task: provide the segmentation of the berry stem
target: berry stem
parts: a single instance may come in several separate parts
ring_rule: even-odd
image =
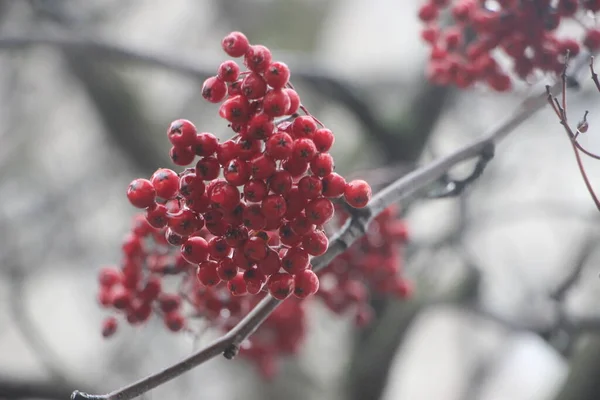
[[[355,212],[336,234],[330,238],[330,244],[326,253],[312,260],[313,271],[317,272],[329,265],[332,260],[346,250],[355,241],[363,235],[372,219],[388,207],[422,190],[438,179],[459,163],[480,156],[483,151],[503,139],[510,133],[547,103],[546,95],[528,97],[514,113],[479,139],[446,156],[405,175],[372,197],[368,206]],[[148,376],[134,383],[104,395],[93,395],[77,391],[71,395],[71,400],[128,400],[147,392],[171,380],[220,354],[234,355],[242,342],[250,336],[281,302],[268,295],[230,331],[216,341],[177,363],[157,373]],[[548,91],[560,90],[562,85],[558,84]]]

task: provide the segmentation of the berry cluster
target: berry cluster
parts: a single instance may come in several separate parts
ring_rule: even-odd
[[[363,180],[347,181],[334,171],[333,157],[328,153],[334,142],[334,134],[306,110],[289,81],[290,71],[284,63],[272,60],[271,52],[264,46],[250,44],[243,34],[234,31],[223,39],[222,48],[231,57],[243,57],[247,71],[242,71],[236,61],[228,60],[220,65],[216,76],[207,79],[202,86],[202,96],[212,103],[220,103],[219,114],[234,132],[232,139],[221,142],[211,133],[198,131],[191,121],[181,119],[173,122],[166,133],[171,144],[170,156],[175,165],[186,167],[181,173],[167,168],[158,169],[149,179],[136,179],[128,186],[127,197],[132,205],[145,211],[134,218],[132,227],[122,244],[123,257],[120,265],[101,268],[99,303],[124,315],[129,325],[141,324],[157,314],[170,331],[188,330],[190,317],[200,317],[211,327],[229,331],[267,293],[280,300],[293,296],[274,312],[241,349],[240,354],[255,360],[266,377],[276,372],[276,355],[296,353],[305,331],[304,299],[319,291],[319,277],[311,269],[311,258],[326,253],[329,244],[325,229],[340,223],[346,216],[334,218],[335,205],[353,208],[365,208],[371,197],[371,187]],[[319,292],[333,310],[341,312],[354,303],[361,316],[366,313],[366,291],[357,297],[358,278],[370,282],[374,290],[407,294],[407,286],[393,276],[401,262],[396,247],[405,230],[396,228],[397,214],[387,210],[375,222],[367,240],[350,250],[354,258],[324,274],[335,278],[338,286]],[[102,332],[106,338],[117,330],[117,319],[110,317],[104,321]]]
[[[346,251],[334,259],[328,267],[317,274],[323,283],[317,295],[321,298],[329,309],[338,314],[345,313],[350,307],[355,316],[355,321],[358,326],[363,326],[370,321],[372,314],[368,301],[369,288],[373,292],[403,298],[409,297],[412,291],[411,284],[401,275],[401,267],[403,263],[401,249],[407,240],[407,231],[405,223],[401,220],[398,209],[393,206],[385,210],[370,224],[367,234],[357,241]],[[336,222],[341,226],[349,216],[340,206],[336,213]]]
[[[429,0],[419,9],[419,18],[427,24],[422,33],[422,38],[432,46],[427,75],[434,83],[442,85],[453,84],[460,88],[466,88],[477,82],[483,82],[496,91],[507,91],[512,87],[509,73],[498,64],[496,56],[500,49],[512,62],[512,72],[521,79],[526,79],[536,72],[559,73],[563,70],[567,53],[573,56],[579,52],[582,45],[593,51],[600,49],[600,30],[586,26],[582,18],[587,13],[600,12],[600,0],[463,0]],[[570,38],[558,38],[557,33],[559,24],[569,18],[584,27],[585,32],[581,41]],[[446,24],[445,9],[453,22]]]

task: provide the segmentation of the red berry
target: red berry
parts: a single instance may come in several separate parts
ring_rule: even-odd
[[[437,18],[438,14],[438,9],[436,5],[432,3],[425,3],[419,10],[418,15],[420,19],[424,22],[430,22]]]
[[[127,196],[129,201],[134,207],[141,208],[145,208],[150,207],[154,204],[156,196],[156,191],[153,185],[149,180],[145,179],[136,179],[129,184],[127,192]]]
[[[220,283],[221,279],[217,271],[219,264],[214,261],[204,261],[200,263],[197,269],[197,277],[200,282],[205,286],[209,287],[213,287]]]
[[[220,64],[217,71],[217,77],[221,80],[225,82],[234,82],[239,78],[240,68],[236,62],[232,60],[228,60]]]
[[[220,172],[220,162],[214,157],[210,156],[208,157],[204,157],[197,162],[195,167],[196,171],[196,175],[203,180],[209,181],[213,180],[217,178]]]
[[[204,195],[206,187],[201,177],[194,173],[189,173],[184,175],[179,178],[179,192],[183,197],[187,198]]]
[[[208,258],[209,250],[208,244],[204,238],[197,236],[192,236],[185,241],[181,247],[181,253],[185,260],[192,264],[196,264],[200,263]]]
[[[294,295],[299,298],[303,299],[317,292],[319,288],[319,280],[317,276],[311,269],[306,269],[295,275],[294,280]]]
[[[212,103],[219,103],[224,99],[227,94],[227,86],[225,82],[217,77],[218,76],[214,76],[206,79],[203,84],[201,91],[203,98]]]
[[[316,155],[310,163],[310,169],[313,174],[319,177],[324,177],[329,175],[333,172],[334,168],[334,162],[332,156],[328,153],[321,153]]]
[[[283,170],[278,170],[269,178],[268,185],[270,190],[274,193],[284,195],[288,194],[292,188],[293,183],[293,179],[291,174],[287,171]]]
[[[310,222],[318,226],[324,225],[327,222],[333,217],[334,211],[334,207],[331,201],[328,199],[322,197],[311,201],[306,205],[305,210],[306,216]]]
[[[317,124],[313,117],[307,115],[305,116],[300,116],[295,119],[292,125],[292,130],[294,138],[312,138],[317,130]]]
[[[168,219],[168,210],[166,206],[162,204],[155,204],[155,207],[150,207],[146,209],[146,216],[145,214],[146,219],[151,226],[157,229],[163,228],[167,225]]]
[[[275,298],[281,300],[285,299],[291,295],[294,289],[294,280],[293,276],[287,273],[275,273],[268,278],[267,286],[270,294]]]
[[[322,184],[320,179],[315,176],[304,176],[298,183],[298,188],[302,196],[308,199],[314,199],[320,196],[322,191]]]
[[[103,267],[100,271],[98,275],[98,280],[101,286],[106,288],[110,288],[122,281],[122,275],[120,271],[116,268],[112,267]]]
[[[343,195],[345,191],[346,187],[346,182],[343,177],[336,173],[332,173],[322,178],[323,192],[322,190],[323,196],[330,198],[337,198]]]
[[[247,294],[247,288],[243,273],[239,272],[235,277],[228,282],[227,286],[232,295],[237,296],[241,296]]]
[[[221,45],[223,49],[229,56],[237,58],[243,56],[248,50],[250,46],[249,42],[247,38],[244,34],[240,32],[235,31],[230,33],[222,39]]]
[[[196,128],[192,122],[188,120],[183,119],[179,119],[172,122],[167,132],[168,138],[172,145],[176,147],[185,147],[190,146],[194,143],[196,135]]]
[[[311,161],[315,157],[317,153],[316,147],[313,141],[309,138],[302,138],[294,140],[294,142],[292,155],[299,160],[305,161],[307,163]]]
[[[310,259],[308,254],[305,250],[300,247],[293,247],[287,250],[285,255],[282,259],[282,266],[285,271],[293,275],[298,273],[304,270],[308,267]]]
[[[250,70],[259,73],[265,71],[271,62],[272,56],[270,50],[266,47],[262,45],[251,45],[248,49],[244,55],[244,65]]]
[[[362,208],[366,206],[370,200],[372,195],[371,188],[367,182],[363,180],[354,180],[348,183],[347,182],[344,192],[344,197],[346,202],[351,206],[355,208]]]
[[[263,99],[263,112],[271,117],[278,117],[286,115],[289,111],[291,107],[291,102],[290,98],[285,90],[278,89],[268,90]]]
[[[600,30],[598,29],[591,29],[586,32],[586,35],[583,41],[583,43],[588,49],[593,50],[597,50],[600,46]]]
[[[290,71],[288,67],[285,63],[276,61],[270,64],[264,73],[264,77],[268,85],[275,89],[280,89],[284,87],[288,82],[290,77]]]
[[[165,324],[169,330],[173,332],[177,332],[181,330],[185,325],[185,317],[181,313],[177,312],[173,312],[165,314],[164,319]]]
[[[275,194],[271,194],[266,197],[262,202],[261,206],[261,210],[263,214],[272,218],[280,218],[284,216],[286,212],[286,202],[283,196]]]
[[[248,98],[253,100],[258,99],[262,97],[266,94],[267,88],[267,84],[261,75],[253,72],[245,76],[241,86],[241,90],[242,94]]]
[[[173,214],[168,214],[168,226],[173,232],[182,236],[188,236],[201,229],[204,225],[204,220],[202,215],[197,214],[192,211],[188,209],[183,209],[178,212]]]
[[[314,143],[318,151],[323,153],[329,151],[333,144],[335,139],[332,131],[326,128],[320,128],[315,131],[312,137]]]
[[[267,257],[267,253],[268,247],[266,242],[261,238],[255,236],[248,239],[245,243],[243,248],[244,254],[249,260],[255,261],[259,261]]]
[[[231,211],[237,206],[240,201],[240,193],[236,186],[233,185],[226,182],[218,182],[212,189],[209,195],[210,200],[212,204],[219,207],[226,211]]]
[[[276,160],[284,160],[288,158],[292,155],[294,142],[291,136],[284,132],[280,132],[275,134],[268,139],[266,143],[266,147],[265,152],[269,155]]]
[[[204,132],[198,132],[196,136],[194,143],[192,144],[192,148],[196,155],[204,157],[213,155],[217,149],[219,145],[218,139],[212,133]]]
[[[195,154],[191,147],[181,147],[173,146],[170,151],[169,155],[174,164],[181,166],[186,166],[192,163],[195,157]]]
[[[300,98],[297,92],[294,90],[290,88],[285,88],[287,89],[283,89],[284,91],[288,96],[290,100],[290,105],[286,113],[286,114],[290,115],[296,113],[301,105]]]
[[[275,173],[276,169],[276,161],[267,155],[263,154],[251,160],[251,165],[252,175],[254,179],[261,179],[265,180],[271,177]]]
[[[272,136],[275,128],[271,117],[264,113],[260,113],[252,117],[249,122],[247,126],[247,136],[252,139],[259,140],[264,140]]]
[[[258,269],[266,276],[269,276],[280,271],[281,265],[281,259],[277,251],[269,248],[266,257],[258,262],[257,265]]]
[[[179,178],[177,173],[171,169],[161,168],[154,173],[151,178],[151,182],[154,187],[156,191],[156,195],[164,199],[170,199],[175,197],[178,191],[179,187]]]
[[[238,268],[235,262],[230,258],[224,258],[219,262],[219,266],[217,268],[217,273],[220,279],[224,281],[229,281],[236,277],[238,272]]]
[[[263,229],[266,225],[267,220],[263,214],[262,215],[261,206],[257,204],[251,204],[246,207],[243,212],[243,222],[245,226],[249,229],[254,230],[258,230]]]
[[[117,329],[118,323],[117,319],[114,317],[108,317],[103,321],[102,326],[102,336],[106,338],[110,337],[111,336],[115,333]]]
[[[244,197],[246,201],[255,202],[260,202],[266,197],[268,193],[268,189],[266,183],[262,180],[254,179],[247,182],[244,186]]]
[[[302,239],[302,246],[310,255],[314,256],[318,256],[323,255],[327,251],[329,242],[327,237],[324,232],[318,230],[314,230],[305,235]]]
[[[230,98],[222,103],[219,109],[219,115],[223,118],[230,122],[235,123],[243,123],[247,122],[250,116],[250,106],[246,97],[242,96],[236,96]]]
[[[248,163],[239,159],[233,159],[224,167],[223,172],[224,177],[227,181],[233,185],[238,186],[243,185],[249,181],[252,171]]]

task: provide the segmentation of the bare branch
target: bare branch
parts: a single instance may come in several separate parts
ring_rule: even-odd
[[[571,271],[551,295],[553,299],[559,302],[563,301],[565,297],[578,280],[587,262],[597,247],[598,237],[594,235],[587,235],[585,240],[577,254],[577,258]]]

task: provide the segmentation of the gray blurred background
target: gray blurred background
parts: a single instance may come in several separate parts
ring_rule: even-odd
[[[0,399],[67,399],[74,388],[102,394],[173,363],[211,339],[211,332],[198,337],[170,334],[156,320],[141,328],[121,327],[115,338],[104,342],[99,331],[105,313],[96,304],[96,275],[100,266],[118,261],[121,240],[135,211],[125,199],[125,187],[134,177],[150,175],[157,167],[170,167],[165,129],[174,118],[189,118],[204,130],[224,135],[227,127],[217,116],[217,107],[202,100],[200,86],[226,56],[220,53],[220,39],[231,30],[243,30],[253,43],[263,43],[292,68],[292,79],[307,106],[337,134],[333,152],[341,174],[361,176],[378,188],[402,175],[418,164],[449,152],[483,134],[524,97],[543,88],[521,88],[511,95],[498,95],[481,88],[464,93],[430,86],[422,79],[428,51],[419,38],[418,1],[375,0],[0,0],[0,395]],[[480,179],[460,197],[442,200],[415,199],[404,206],[411,234],[404,268],[417,285],[415,297],[409,301],[378,300],[376,322],[359,333],[349,318],[337,317],[315,302],[310,311],[310,332],[300,357],[286,360],[280,376],[267,384],[246,361],[216,359],[144,396],[149,399],[263,399],[556,400],[600,398],[600,342],[599,217],[579,176],[570,146],[552,113],[547,108],[534,116],[496,149],[496,156]],[[580,91],[570,94],[571,121],[590,109],[590,132],[580,140],[591,150],[600,152],[600,142],[592,136],[600,119],[595,111],[600,97],[584,75]],[[600,182],[600,163],[586,160],[592,182]],[[458,176],[467,174],[472,164],[452,172]]]

